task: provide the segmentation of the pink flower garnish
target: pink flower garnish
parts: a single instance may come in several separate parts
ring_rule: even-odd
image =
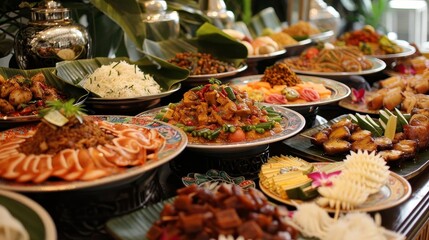
[[[331,178],[340,174],[342,172],[340,171],[336,171],[329,173],[322,172],[320,171],[316,171],[318,172],[313,172],[307,175],[307,176],[313,180],[312,185],[313,188],[316,188],[322,186],[332,186],[332,183]]]
[[[365,88],[364,90],[363,88],[358,90],[353,88],[352,89],[352,102],[355,103],[360,103],[364,101],[365,92]]]

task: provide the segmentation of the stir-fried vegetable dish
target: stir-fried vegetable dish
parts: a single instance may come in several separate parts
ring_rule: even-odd
[[[282,131],[283,127],[280,123],[284,118],[271,107],[255,105],[255,101],[249,98],[246,92],[242,91],[235,87],[221,84],[218,80],[211,79],[209,84],[198,86],[184,93],[183,99],[179,102],[162,109],[154,118],[170,123],[183,129],[187,134],[189,142],[194,143],[203,143],[210,142],[223,143],[249,141],[270,136]]]

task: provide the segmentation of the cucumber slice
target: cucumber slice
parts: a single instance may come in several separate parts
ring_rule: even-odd
[[[380,111],[379,109],[379,117],[384,123],[388,123],[387,122],[390,116],[387,112],[381,109]]]
[[[379,120],[380,125],[384,130],[385,132],[387,120],[385,123],[381,118],[377,119]]]
[[[382,131],[380,127],[377,127],[371,124],[366,118],[366,117],[357,113],[356,116],[356,117],[358,120],[358,125],[362,128],[371,131],[371,132],[375,138],[376,137],[382,136]]]
[[[355,115],[351,114],[349,114],[349,117],[352,122],[356,124],[358,124],[358,120]]]
[[[403,130],[403,126],[407,124],[408,124],[408,120],[405,117],[401,112],[399,109],[395,108],[395,111],[394,112],[398,119],[397,126],[397,130],[398,132],[402,132]]]
[[[312,188],[311,185],[313,183],[309,182],[297,187],[289,189],[286,190],[286,193],[289,199],[309,200],[318,196],[318,193],[316,188]]]

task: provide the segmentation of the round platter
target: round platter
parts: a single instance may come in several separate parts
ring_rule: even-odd
[[[248,56],[247,61],[247,62],[251,62],[249,63],[260,61],[269,59],[280,56],[286,53],[287,50],[286,49],[282,49],[268,54],[254,55]]]
[[[307,102],[280,104],[273,104],[273,105],[286,107],[291,108],[315,106],[323,105],[333,103],[345,98],[350,95],[351,91],[349,87],[342,83],[330,79],[318,77],[301,75],[297,75],[302,81],[307,82],[320,83],[324,85],[325,87],[331,91],[331,97],[327,99],[323,99],[319,101],[311,102]],[[229,81],[230,85],[241,87],[249,83],[254,82],[258,82],[263,77],[262,73],[261,75],[254,75],[241,77],[232,79]]]
[[[327,40],[333,36],[334,36],[334,32],[333,30],[329,30],[329,31],[322,32],[317,34],[310,35],[309,38],[313,41],[322,41],[322,42]]]
[[[166,140],[164,145],[158,153],[158,160],[154,161],[149,161],[142,165],[129,168],[125,171],[91,181],[57,181],[49,180],[39,184],[27,183],[19,183],[12,181],[8,181],[4,179],[0,179],[0,189],[27,192],[52,192],[100,187],[109,184],[116,184],[127,181],[159,166],[171,160],[185,149],[187,142],[187,137],[184,132],[173,126],[163,122],[153,120],[153,118],[122,116],[95,115],[89,117],[95,120],[113,123],[138,126],[152,129],[156,129]],[[36,125],[27,125],[0,132],[0,141],[6,141],[11,138],[18,137],[36,129]]]
[[[353,102],[351,97],[350,96],[348,97],[343,99],[338,103],[339,105],[340,106],[346,109],[361,113],[372,114],[379,114],[379,110],[374,110],[368,109],[367,105],[364,103],[355,103]]]
[[[195,75],[191,75],[183,82],[187,83],[196,84],[207,83],[210,78],[214,78],[219,79],[233,76],[247,69],[247,65],[246,64],[242,64],[234,70],[232,71],[214,74]]]
[[[286,53],[287,56],[296,56],[298,55],[305,49],[310,45],[312,44],[312,40],[310,39],[304,39],[306,40],[302,40],[295,44],[287,45],[283,48],[285,48],[287,52]]]
[[[167,96],[179,90],[182,84],[178,83],[174,84],[170,90],[161,92],[162,93],[132,98],[110,98],[88,97],[85,102],[85,106],[97,112],[108,113],[118,113],[140,112],[153,106],[159,103],[162,98]]]
[[[379,59],[372,57],[365,57],[367,58],[373,63],[373,67],[371,69],[365,70],[358,72],[322,72],[308,71],[291,68],[291,70],[298,74],[310,75],[329,78],[337,80],[340,79],[346,79],[351,76],[358,75],[366,75],[376,73],[381,71],[386,68],[386,63],[383,61]],[[300,57],[293,57],[285,59],[278,61],[280,62],[289,61],[293,61],[299,58]]]
[[[406,57],[411,55],[415,53],[416,51],[415,47],[414,47],[410,45],[405,45],[401,44],[400,46],[403,50],[402,52],[393,54],[374,55],[369,55],[369,56],[377,58],[383,60],[393,59],[397,58]]]
[[[410,183],[406,179],[395,173],[391,172],[390,173],[387,184],[381,188],[381,190],[377,193],[370,195],[366,202],[361,205],[352,211],[371,212],[378,211],[390,208],[399,205],[410,197],[412,191]],[[298,205],[304,201],[298,200],[294,200],[281,198],[279,195],[266,188],[261,184],[259,184],[262,191],[268,196],[282,203],[293,206]],[[328,208],[324,208],[329,212],[335,213],[336,209]],[[328,164],[330,163],[325,163],[315,163],[317,168],[317,164]],[[345,210],[341,210],[339,211],[345,212]]]
[[[8,191],[0,190],[0,205],[4,206],[19,222],[21,222],[29,234],[30,239],[35,240],[53,240],[57,239],[57,235],[56,228],[52,219],[45,209],[41,207],[38,203],[23,195],[16,193]]]
[[[274,110],[280,113],[283,117],[281,124],[283,128],[283,131],[272,136],[268,137],[245,142],[229,143],[198,143],[188,142],[187,148],[198,151],[201,151],[211,153],[220,153],[237,152],[250,150],[261,146],[267,145],[271,143],[281,141],[288,138],[293,136],[300,132],[305,126],[305,118],[300,114],[290,109],[277,106],[273,106]],[[146,111],[136,116],[146,116],[153,117],[162,109],[167,107],[165,106]]]

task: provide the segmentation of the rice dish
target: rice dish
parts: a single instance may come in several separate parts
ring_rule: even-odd
[[[137,65],[132,65],[124,61],[119,62],[114,62],[108,65],[104,65],[97,69],[84,80],[82,86],[88,90],[98,95],[103,98],[124,98],[139,97],[161,93],[161,86],[154,80],[152,76],[141,71]]]

